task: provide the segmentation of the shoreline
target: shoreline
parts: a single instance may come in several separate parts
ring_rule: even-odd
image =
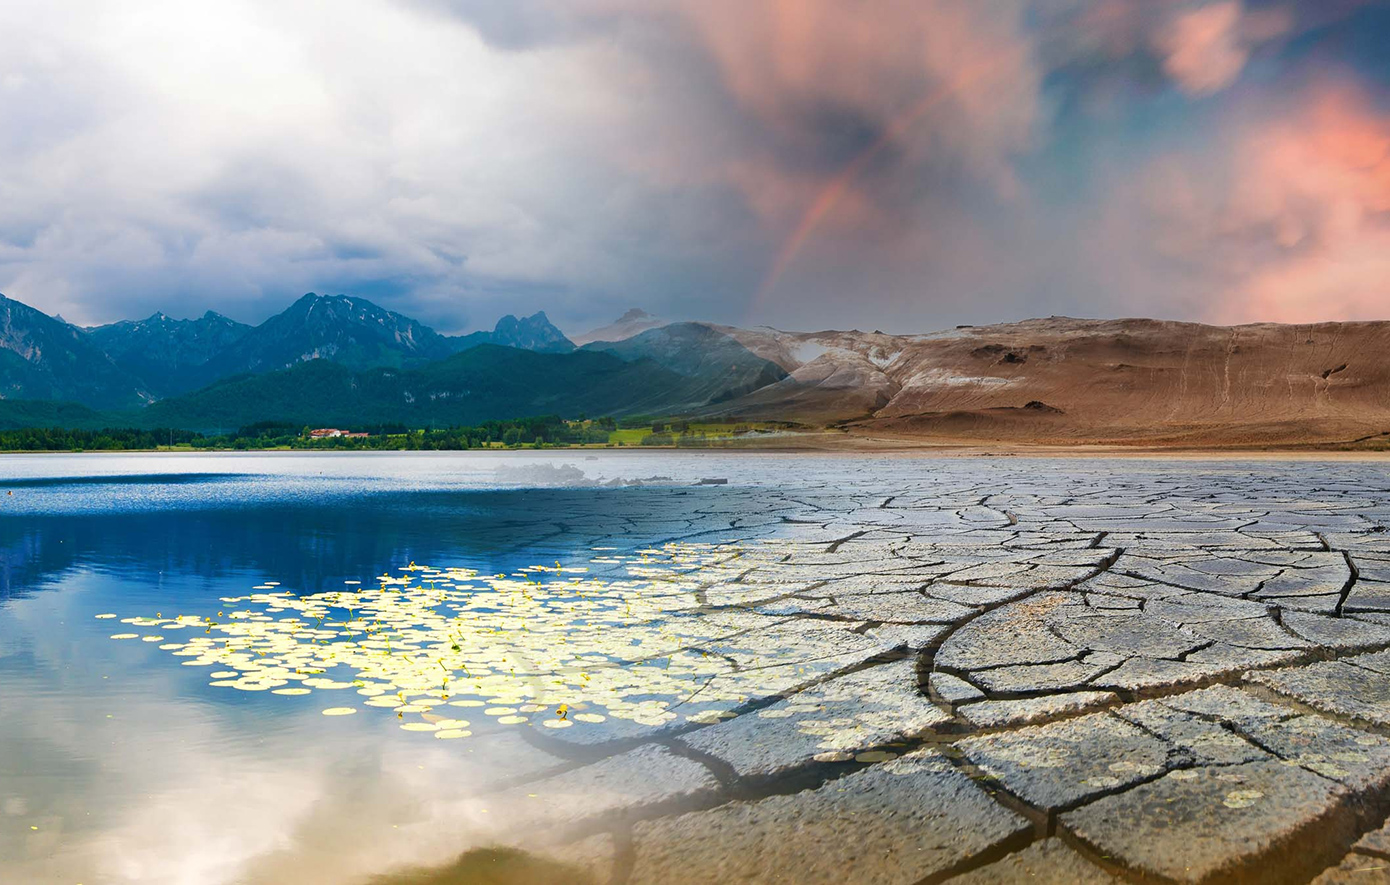
[[[1274,448],[1120,445],[1108,444],[1051,445],[1015,443],[992,444],[975,441],[910,440],[901,438],[824,436],[818,434],[791,445],[786,438],[709,446],[629,446],[589,445],[501,448],[443,449],[306,448],[270,448],[260,449],[165,447],[150,449],[0,450],[0,457],[23,455],[203,455],[316,455],[482,454],[499,455],[561,453],[581,453],[595,457],[601,453],[671,454],[813,455],[867,457],[976,458],[993,457],[1051,459],[1303,461],[1390,461],[1390,450],[1352,450],[1340,448],[1318,448],[1307,444]]]

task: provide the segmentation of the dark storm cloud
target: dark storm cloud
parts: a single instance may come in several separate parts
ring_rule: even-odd
[[[512,0],[357,0],[341,3],[195,5],[145,0],[130,5],[6,3],[0,23],[16,48],[0,65],[0,290],[81,322],[212,308],[255,321],[307,289],[358,293],[450,330],[489,325],[499,313],[542,309],[575,327],[600,322],[634,304],[661,314],[798,327],[839,325],[913,330],[1050,313],[1159,315],[1217,319],[1298,318],[1320,310],[1355,317],[1381,309],[1387,258],[1387,68],[1374,36],[1390,33],[1386,3],[1343,0]]]

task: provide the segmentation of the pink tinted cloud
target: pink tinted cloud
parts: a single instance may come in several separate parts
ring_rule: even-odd
[[[964,4],[950,0],[882,0],[870,6],[826,0],[773,0],[752,4],[736,0],[688,0],[677,7],[715,63],[724,86],[743,114],[773,136],[764,153],[728,158],[726,170],[778,241],[756,298],[762,301],[813,243],[878,231],[866,262],[887,258],[895,241],[916,236],[921,217],[909,220],[898,196],[883,193],[875,182],[887,166],[898,181],[922,175],[925,168],[949,169],[969,177],[1003,200],[1017,192],[1013,161],[1031,148],[1041,117],[1041,73],[1034,56],[1035,45],[1023,26],[1023,5],[1013,0],[987,0]],[[842,114],[870,137],[829,167],[787,162],[803,150],[814,154],[828,134],[826,115]],[[961,224],[956,207],[942,206],[930,223],[934,226]]]
[[[1334,146],[1348,142],[1346,131],[1377,132],[1381,121],[1354,97],[1335,108],[1329,89],[1251,122],[1244,93],[1230,89],[1254,55],[1358,5],[1359,0],[1334,0],[1315,16],[1291,2],[1252,6],[1237,0],[1054,0],[1068,15],[1026,20],[1027,0],[877,0],[873,4],[812,0],[575,0],[592,13],[621,17],[624,36],[594,49],[616,94],[602,130],[623,136],[603,143],[604,156],[636,179],[669,191],[718,188],[740,195],[764,241],[756,300],[785,301],[816,291],[829,264],[851,279],[871,273],[883,289],[920,292],[924,304],[939,292],[1028,290],[1034,277],[1047,272],[1097,302],[1096,313],[1123,310],[1161,314],[1176,298],[1185,301],[1180,313],[1224,320],[1302,317],[1325,308],[1349,317],[1375,306],[1362,284],[1377,272],[1382,247],[1363,173]],[[1074,66],[1093,79],[1118,79],[1161,68],[1168,84],[1194,98],[1212,96],[1242,113],[1201,133],[1201,151],[1146,170],[1119,159],[1123,181],[1149,181],[1147,193],[1125,188],[1110,204],[1122,223],[1092,237],[1098,245],[1064,268],[1054,257],[1072,239],[1015,173],[1015,162],[1047,138],[1051,106],[1042,85],[1049,70]],[[694,48],[701,65],[674,65],[651,47]],[[988,216],[994,200],[1008,205],[1006,222]],[[649,31],[663,34],[652,44],[632,37]]]
[[[995,0],[961,3],[951,0],[882,0],[871,5],[822,0],[773,0],[752,4],[738,0],[689,0],[679,6],[715,59],[726,86],[743,108],[791,139],[822,135],[806,112],[819,105],[850,109],[866,122],[885,129],[933,93],[947,87],[953,93],[935,125],[916,132],[898,131],[902,151],[918,155],[932,150],[954,152],[990,175],[1006,164],[1009,156],[1029,147],[1037,120],[1040,74],[1032,60],[1032,42],[1022,29],[1022,3]],[[977,73],[982,66],[990,68],[990,77]]]
[[[642,73],[622,72],[665,100],[641,125],[622,128],[643,133],[609,154],[630,171],[667,188],[725,186],[739,193],[770,243],[757,299],[763,298],[789,268],[801,268],[815,251],[850,240],[858,245],[852,257],[860,267],[898,261],[896,243],[919,240],[923,230],[964,224],[970,208],[933,195],[931,182],[949,178],[953,187],[983,193],[982,199],[1011,200],[1019,191],[1014,162],[1032,149],[1045,119],[1041,69],[1021,0],[876,0],[871,4],[826,0],[590,0],[595,10],[619,11],[684,40],[709,62],[709,82],[674,79],[663,59],[623,57],[618,64],[639,63]]]
[[[1217,322],[1306,322],[1336,319],[1390,318],[1390,116],[1376,110],[1356,88],[1343,84],[1324,84],[1296,103],[1288,114],[1240,128],[1229,142],[1226,155],[1168,158],[1148,171],[1148,207],[1156,219],[1150,244],[1155,253],[1185,269],[1189,281],[1213,294],[1206,317]]]
[[[1237,32],[1242,13],[1241,4],[1232,0],[1195,8],[1179,14],[1157,38],[1157,47],[1163,52],[1163,70],[1186,91],[1196,94],[1206,94],[1220,90],[1234,81],[1244,67],[1248,53]]]
[[[635,166],[668,182],[723,182],[736,186],[772,230],[792,225],[855,158],[881,138],[880,154],[903,170],[926,164],[950,165],[1006,195],[1014,186],[1013,160],[1030,149],[1043,114],[1040,98],[1042,74],[1033,57],[1034,45],[1023,24],[1023,4],[1012,0],[881,0],[870,5],[829,0],[675,0],[654,4],[647,0],[594,0],[605,9],[620,7],[681,33],[711,61],[726,107],[739,123],[677,113],[663,118],[649,149],[636,144]],[[842,201],[850,219],[872,209],[874,200],[854,185]],[[661,90],[676,99],[693,84],[667,81],[659,58],[647,63]],[[751,127],[755,137],[729,140],[720,125]],[[723,150],[672,150],[673,143],[723,143]],[[859,147],[845,141],[838,156],[830,145],[848,137],[865,139]]]
[[[1285,321],[1309,321],[1321,318],[1390,318],[1390,118],[1371,109],[1355,92],[1341,87],[1321,94],[1301,116],[1252,135],[1243,146],[1244,160],[1232,209],[1242,223],[1267,229],[1279,248],[1276,258],[1252,271],[1227,310]]]
[[[1154,33],[1154,45],[1161,55],[1164,72],[1184,91],[1196,95],[1214,93],[1232,84],[1243,70],[1252,51],[1260,45],[1288,34],[1293,26],[1293,15],[1287,8],[1275,7],[1254,10],[1246,9],[1239,0],[1222,1],[1178,10],[1169,22]]]
[[[1314,24],[1312,20],[1300,23],[1292,1],[1253,8],[1241,0],[1053,0],[1038,7],[1053,13],[1043,18],[1053,26],[1045,36],[1053,56],[1065,60],[1121,62],[1137,56],[1155,59],[1169,81],[1186,94],[1204,96],[1218,92],[1236,82],[1255,50]]]

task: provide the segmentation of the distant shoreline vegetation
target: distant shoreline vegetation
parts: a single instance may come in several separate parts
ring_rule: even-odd
[[[400,425],[359,425],[319,428],[274,421],[257,422],[220,435],[173,429],[106,428],[102,429],[37,428],[0,430],[0,452],[173,451],[359,450],[410,451],[445,451],[534,448],[617,447],[621,446],[695,448],[717,446],[741,439],[793,429],[793,425],[770,422],[708,423],[669,419],[632,418],[562,419],[553,415],[438,429],[410,428]]]

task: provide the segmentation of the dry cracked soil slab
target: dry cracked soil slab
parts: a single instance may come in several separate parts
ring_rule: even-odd
[[[906,659],[873,667],[833,679],[759,711],[697,731],[682,739],[683,744],[727,762],[741,778],[771,777],[805,764],[807,759],[844,762],[858,753],[920,736],[951,719],[917,690],[914,659]]]
[[[1312,885],[1390,885],[1390,861],[1383,858],[1370,856],[1354,852],[1349,854],[1336,866],[1328,869],[1313,880]]]
[[[1346,839],[1352,829],[1345,788],[1304,769],[1277,762],[1253,762],[1235,766],[1179,770],[1125,792],[1110,796],[1062,816],[1063,825],[1094,850],[1138,872],[1178,882],[1276,881],[1280,870],[1298,870],[1305,842],[1331,837]]]
[[[1172,747],[1132,723],[1104,712],[1074,719],[964,740],[957,745],[968,759],[1012,793],[1033,806],[1050,811],[1073,806],[1118,789],[1154,777],[1168,768]]]
[[[1089,862],[1059,839],[1051,838],[1033,844],[992,864],[950,879],[953,885],[1016,885],[1020,883],[1034,883],[1038,885],[1117,885],[1123,880]]]
[[[683,697],[644,700],[644,720],[536,735],[537,753],[560,766],[488,797],[504,827],[601,849],[603,878],[615,885],[747,882],[839,883],[1378,882],[1390,853],[1390,478],[1364,465],[1146,463],[1057,465],[1022,460],[916,465],[884,461],[822,480],[812,471],[794,492],[770,486],[704,503],[671,537],[715,550],[708,564],[673,575],[662,599],[679,618],[678,660],[701,669]]]
[[[1381,726],[1390,725],[1390,676],[1374,669],[1355,665],[1352,661],[1327,661],[1299,668],[1256,674],[1256,679],[1274,690],[1320,710],[1369,722]]]
[[[630,881],[636,885],[722,885],[729,882],[819,882],[852,881],[869,885],[909,885],[946,872],[975,856],[1025,840],[1032,827],[1025,819],[999,805],[937,753],[919,752],[834,780],[813,791],[744,802],[637,826],[634,831],[634,864]]]

